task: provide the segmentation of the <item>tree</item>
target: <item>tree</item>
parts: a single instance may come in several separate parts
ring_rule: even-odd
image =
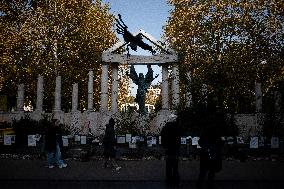
[[[129,69],[127,65],[120,65],[119,68],[119,83],[118,100],[118,108],[119,110],[121,106],[122,108],[122,104],[131,103],[132,103],[133,99],[130,95],[130,78],[125,74],[127,70],[128,72],[129,70]]]
[[[16,94],[16,84],[22,83],[26,84],[26,95],[28,100],[35,104],[36,94],[36,83],[38,74],[43,75],[45,80],[45,96],[44,103],[50,111],[53,105],[53,94],[55,86],[55,78],[58,74],[62,76],[62,105],[63,109],[67,110],[71,108],[72,83],[79,83],[80,110],[86,107],[87,95],[88,72],[91,68],[94,72],[94,93],[99,94],[101,69],[100,66],[100,59],[102,51],[113,45],[117,40],[112,28],[114,21],[114,16],[109,13],[109,6],[104,4],[99,0],[93,2],[89,0],[46,0],[18,1],[14,0],[1,2],[0,12],[2,12],[0,23],[2,27],[0,37],[5,39],[1,45],[1,50],[4,55],[1,60],[1,68],[0,72],[3,73],[0,82],[1,93],[10,94]],[[94,95],[94,100],[95,108],[99,108],[99,95]]]
[[[182,82],[186,83],[187,80],[185,76],[187,71],[191,71],[193,79],[191,87],[194,97],[195,103],[203,100],[199,91],[203,83],[208,85],[208,102],[229,111],[251,111],[254,103],[254,85],[256,80],[263,82],[263,90],[265,95],[275,88],[276,84],[283,80],[283,44],[284,27],[283,18],[283,4],[275,0],[253,0],[249,1],[245,0],[215,0],[211,1],[207,0],[169,0],[168,3],[174,7],[165,28],[165,36],[168,42],[179,54],[182,61],[180,68]],[[245,110],[240,109],[245,106]],[[266,65],[262,65],[263,61]]]
[[[155,90],[159,90],[160,89],[160,85],[159,87],[160,84],[155,84],[157,85],[151,85],[146,95],[146,103],[148,104],[155,105],[160,95],[161,94],[157,94]]]

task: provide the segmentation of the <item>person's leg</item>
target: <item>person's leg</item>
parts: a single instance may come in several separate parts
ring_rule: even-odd
[[[205,167],[201,161],[200,164],[200,171],[197,183],[197,188],[202,188],[204,181],[204,180],[206,176],[208,171],[206,167],[206,165]]]
[[[215,174],[214,170],[209,170],[208,175],[208,183],[207,184],[208,188],[213,189],[215,185],[214,181],[215,179]]]
[[[118,164],[115,157],[111,157],[111,164],[112,168],[113,168],[118,171],[122,168],[118,165]]]
[[[167,184],[173,184],[173,162],[172,157],[168,155],[166,159],[166,180]]]
[[[55,164],[54,159],[54,152],[47,152],[47,160],[48,166],[49,168],[53,168],[54,166],[54,162]]]
[[[109,166],[109,158],[110,157],[106,156],[104,158],[104,168],[108,168]]]
[[[67,167],[67,163],[66,165],[63,160],[61,158],[61,153],[59,144],[57,142],[56,147],[55,159],[57,164],[60,168]]]
[[[173,160],[172,165],[173,165],[172,167],[173,181],[176,186],[178,186],[180,182],[180,178],[179,174],[178,165],[179,160],[178,157],[174,157]]]
[[[115,162],[115,158],[111,157],[110,158],[110,167],[112,168],[116,168],[116,166],[117,166]]]

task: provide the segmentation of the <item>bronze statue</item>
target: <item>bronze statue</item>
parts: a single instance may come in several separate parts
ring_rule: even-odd
[[[145,101],[147,90],[154,79],[158,77],[158,73],[154,78],[153,75],[153,71],[151,67],[151,65],[147,65],[148,71],[145,77],[144,77],[143,73],[139,73],[139,78],[138,76],[133,65],[131,65],[130,69],[130,73],[129,75],[127,71],[125,75],[129,76],[138,87],[136,96],[135,101],[138,103],[139,107],[139,111],[141,114],[145,114],[146,112],[145,105]]]
[[[128,31],[127,28],[128,28],[122,20],[120,13],[119,15],[118,13],[119,20],[116,18],[117,25],[116,23],[117,28],[116,30],[118,34],[122,34],[125,42],[130,44],[127,45],[128,56],[129,54],[129,50],[128,46],[130,46],[131,49],[135,51],[137,51],[137,46],[145,50],[149,50],[152,54],[155,54],[156,52],[151,46],[143,42],[143,37],[141,33],[135,36]]]

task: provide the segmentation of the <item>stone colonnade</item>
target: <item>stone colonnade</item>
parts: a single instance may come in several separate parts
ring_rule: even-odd
[[[103,112],[109,111],[108,108],[108,100],[109,96],[108,91],[108,68],[109,64],[102,64],[101,89],[101,104],[100,111]],[[118,64],[112,64],[112,81],[111,104],[111,113],[114,114],[118,112]],[[162,91],[162,110],[169,110],[169,93],[168,84],[169,76],[168,65],[162,65],[162,83],[161,87]],[[179,102],[179,72],[177,66],[174,65],[172,69],[173,76],[172,89],[172,97],[173,107],[178,106]],[[39,75],[37,83],[37,98],[35,111],[43,112],[43,94],[44,88],[43,84],[44,80],[43,76]],[[61,112],[61,76],[56,77],[55,97],[55,101],[54,112]],[[90,69],[89,74],[88,89],[88,111],[93,111],[93,71]],[[256,82],[255,87],[255,105],[257,113],[262,111],[262,96],[261,83]],[[24,95],[25,89],[24,84],[18,85],[17,102],[17,111],[19,112],[24,111]],[[78,84],[74,82],[73,86],[72,97],[72,112],[78,111]],[[280,111],[281,95],[279,92],[275,92],[275,111],[278,112]],[[189,90],[186,95],[186,106],[190,107],[192,100],[192,96]],[[187,79],[191,82],[191,74],[190,71],[187,75]]]
[[[108,108],[108,100],[109,96],[108,91],[108,70],[109,64],[104,63],[106,64],[102,64],[101,87],[101,102],[100,111],[103,112],[109,111]],[[111,103],[111,107],[110,111],[114,114],[118,112],[118,64],[112,64],[112,82]],[[168,84],[169,84],[168,80],[169,78],[168,65],[162,65],[162,110],[169,110],[169,98],[168,91],[169,93]],[[173,66],[172,98],[173,106],[174,107],[178,106],[179,102],[179,72],[177,66]],[[37,83],[37,99],[35,111],[43,112],[43,104],[44,80],[43,76],[39,75]],[[56,76],[55,97],[54,112],[61,112],[61,76]],[[89,75],[88,84],[88,100],[87,111],[93,111],[93,77],[93,72],[91,69],[88,74]],[[24,111],[24,84],[18,85],[17,106],[17,111]],[[72,93],[72,112],[78,111],[78,84],[74,82]]]
[[[98,135],[102,134],[104,125],[108,122],[109,118],[118,111],[117,101],[118,91],[118,64],[112,63],[112,74],[111,107],[108,111],[108,100],[109,96],[108,91],[108,67],[110,64],[102,64],[101,89],[101,104],[100,111],[98,112],[93,111],[93,71],[89,70],[88,93],[88,107],[87,111],[81,113],[78,109],[78,83],[73,83],[72,100],[72,111],[68,113],[61,112],[61,78],[59,75],[56,79],[55,94],[55,103],[52,115],[63,123],[70,126],[71,133],[87,133],[89,128],[93,134]],[[162,90],[162,111],[158,113],[151,123],[152,129],[160,128],[171,112],[169,109],[169,75],[168,64],[162,64],[162,82],[161,86]],[[11,114],[4,114],[0,115],[3,120],[7,120],[9,122],[14,118],[18,119],[24,115],[24,98],[25,88],[23,84],[18,85],[17,102],[17,111]],[[30,114],[34,120],[40,120],[44,112],[43,107],[44,78],[39,75],[37,85],[37,98],[35,111]],[[253,115],[249,115],[251,118],[250,124],[261,125],[262,97],[261,83],[256,83],[255,88],[255,97],[256,95],[255,105],[257,116]],[[172,88],[172,102],[177,104],[172,105],[178,105],[179,101],[178,70],[175,70],[172,66],[172,77],[173,75]],[[281,105],[281,93],[275,91],[275,112],[279,112]],[[191,106],[192,98],[190,91],[185,94],[187,99],[186,106]],[[187,75],[188,83],[190,86],[191,76],[190,71]],[[207,92],[207,87],[205,84],[202,91],[205,95]]]
[[[101,87],[101,109],[99,109],[103,112],[108,111],[108,97],[109,99],[108,91],[108,68],[110,64],[105,62],[102,66]],[[111,103],[111,107],[110,111],[114,114],[118,112],[118,65],[117,63],[113,63],[111,64],[112,68],[112,82]],[[169,110],[169,92],[168,88],[169,82],[168,83],[169,78],[168,73],[168,65],[162,65],[162,110]],[[172,93],[172,105],[173,109],[178,106],[179,102],[179,72],[178,67],[177,65],[173,65],[172,72],[173,72]]]

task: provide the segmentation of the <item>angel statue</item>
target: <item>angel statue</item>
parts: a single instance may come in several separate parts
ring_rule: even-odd
[[[138,34],[134,36],[133,34],[128,31],[128,27],[126,25],[123,21],[120,14],[118,14],[118,20],[116,17],[116,25],[117,29],[116,30],[118,34],[122,34],[125,42],[128,43],[127,47],[128,55],[129,57],[129,50],[128,46],[130,46],[131,49],[135,51],[137,51],[137,46],[138,46],[143,49],[149,51],[154,55],[156,52],[152,47],[144,42],[143,41],[143,37],[141,33]]]

